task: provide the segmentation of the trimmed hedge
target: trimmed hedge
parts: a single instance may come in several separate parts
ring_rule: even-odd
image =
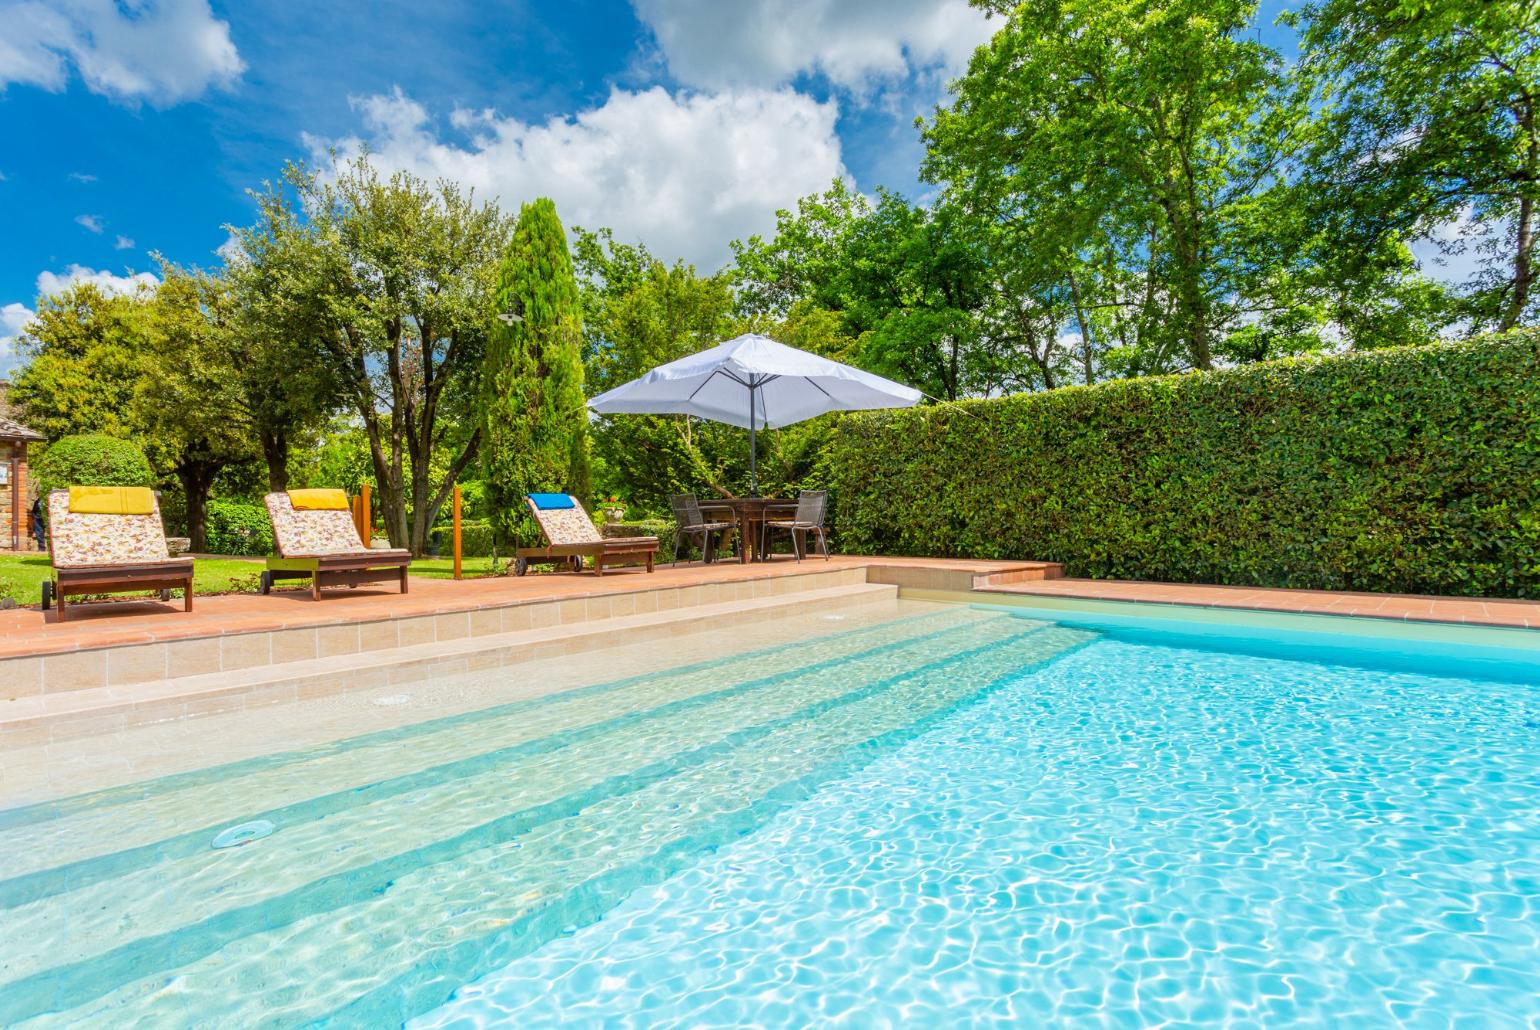
[[[33,466],[31,474],[36,485],[41,493],[76,485],[153,487],[156,480],[143,450],[130,441],[104,435],[87,434],[64,437],[50,445]]]
[[[1269,586],[1540,598],[1540,332],[1526,331],[1462,343],[1283,361],[1215,372],[1113,382],[1031,395],[846,417],[838,423],[829,472],[840,546],[850,552],[1054,560],[1076,576]]]
[[[489,522],[461,520],[461,557],[487,557],[493,555],[493,529]],[[452,525],[435,526],[430,534],[428,549],[430,553],[440,557],[453,557],[453,530]]]
[[[229,555],[269,555],[274,553],[271,523],[266,507],[225,501],[212,500],[207,503],[205,526],[205,545],[210,553]]]

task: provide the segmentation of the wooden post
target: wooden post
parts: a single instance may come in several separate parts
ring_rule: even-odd
[[[456,484],[453,489],[453,506],[452,510],[453,532],[453,578],[459,581],[462,577],[462,541],[461,537],[462,515],[462,498],[460,485]]]
[[[361,522],[360,535],[362,544],[366,549],[371,546],[372,528],[371,491],[369,483],[363,483],[360,489],[360,506]]]

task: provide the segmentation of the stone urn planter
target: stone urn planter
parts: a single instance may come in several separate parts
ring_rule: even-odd
[[[167,537],[166,541],[169,554],[173,557],[179,556],[188,552],[191,544],[190,538],[184,537]]]
[[[625,513],[625,508],[618,506],[604,508],[604,515],[607,523],[611,525],[617,525],[623,520]]]

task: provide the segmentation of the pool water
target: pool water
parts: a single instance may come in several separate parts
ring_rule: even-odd
[[[1487,680],[1460,677],[1458,655],[1423,672],[1163,644],[1154,636],[961,608],[929,609],[808,641],[392,729],[318,746],[0,813],[0,1025],[416,1025],[420,1026],[957,1024],[1530,1025],[1540,1018],[1540,699],[1523,675]],[[263,818],[275,832],[248,846],[214,850],[219,831]]]

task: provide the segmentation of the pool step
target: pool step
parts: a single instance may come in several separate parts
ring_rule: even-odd
[[[158,871],[106,881],[41,902],[73,915],[84,940],[28,958],[21,932],[0,988],[0,1023],[34,1017],[69,1025],[118,1025],[149,1004],[186,1016],[187,1026],[214,1013],[226,1024],[292,1025],[327,1018],[352,1026],[396,1021],[444,1000],[452,989],[604,911],[637,888],[672,874],[699,852],[750,831],[818,786],[905,742],[961,704],[1089,639],[1089,634],[1003,618],[964,625],[906,643],[873,646],[836,663],[738,683],[680,708],[677,701],[612,723],[605,732],[426,788],[335,812],[319,813],[310,824],[287,824],[265,842],[236,852],[197,851]],[[21,931],[41,916],[26,904],[8,913],[8,924]],[[310,833],[357,846],[358,854],[340,858]],[[157,882],[167,899],[155,904]]]
[[[164,858],[169,838],[200,834],[209,837],[229,823],[336,794],[353,794],[430,770],[447,771],[525,743],[601,726],[615,720],[735,689],[745,684],[833,669],[854,658],[899,648],[1000,616],[960,607],[895,619],[880,611],[840,613],[838,627],[851,619],[850,628],[807,637],[792,648],[781,644],[598,682],[580,669],[576,687],[385,728],[320,744],[182,772],[0,812],[0,909],[11,905],[17,878],[52,868],[56,875],[99,856],[150,845]],[[494,670],[433,679],[434,688],[446,692],[478,684],[499,673]]]
[[[788,612],[836,611],[854,606],[894,604],[898,589],[891,585],[852,583],[812,590],[580,621],[512,632],[467,636],[356,653],[112,687],[88,688],[0,701],[0,747],[44,744],[113,732],[127,727],[204,714],[297,700],[479,669],[512,666],[523,660],[562,656],[697,631],[707,627],[730,627]]]

